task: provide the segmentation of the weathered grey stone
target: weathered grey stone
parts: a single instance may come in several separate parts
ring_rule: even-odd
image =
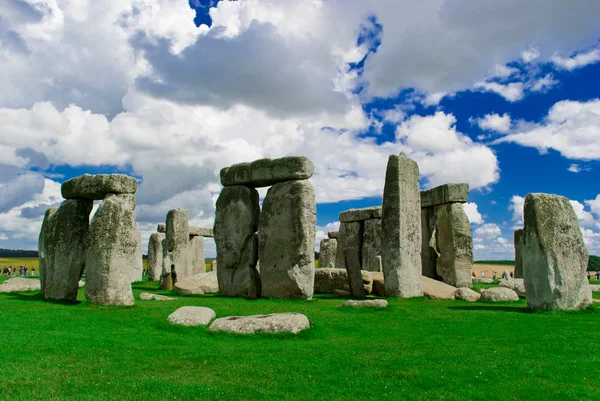
[[[14,278],[10,278],[0,285],[0,293],[5,293],[27,291],[35,291],[40,290],[40,280],[34,279],[16,277]]]
[[[343,223],[359,221],[363,221],[371,219],[381,219],[382,214],[382,210],[381,206],[376,206],[374,207],[363,208],[357,209],[350,209],[340,213],[339,216],[339,221]]]
[[[479,277],[472,277],[472,283],[480,283],[491,284],[495,281],[491,278]]]
[[[102,174],[94,175],[84,174],[84,175],[70,179],[64,182],[61,187],[61,191],[62,195],[65,199],[82,198],[94,200],[103,200],[107,194],[136,194],[138,184],[136,178],[121,174]]]
[[[136,229],[136,244],[134,256],[134,262],[133,268],[131,271],[132,275],[131,278],[131,282],[138,282],[142,281],[143,275],[143,253],[141,239],[141,235],[140,231]]]
[[[359,250],[355,248],[346,248],[344,252],[346,264],[346,268],[348,275],[348,279],[351,293],[353,297],[358,298],[365,298],[367,294],[364,288],[362,281],[360,254]]]
[[[190,227],[189,227],[189,235],[192,236],[210,237],[214,237],[214,230],[211,228]]]
[[[245,163],[235,164],[229,167],[223,168],[220,173],[221,177],[221,182],[224,187],[239,185],[244,185],[250,187],[266,187],[281,182],[293,180],[304,180],[310,178],[314,172],[314,164],[307,158],[303,156],[290,156],[277,159],[262,159],[249,163]]]
[[[214,229],[215,241],[217,249],[217,274],[220,294],[227,296],[239,296],[249,298],[259,298],[261,293],[261,282],[259,272],[257,268],[258,254],[258,238],[255,233],[259,224],[260,216],[259,196],[257,190],[242,186],[224,187],[219,196],[216,206],[216,213]]]
[[[233,316],[216,319],[209,327],[209,331],[224,331],[242,334],[251,334],[259,332],[268,333],[280,333],[287,332],[295,334],[303,330],[310,328],[310,322],[306,316],[298,313],[274,313],[276,314],[245,316]]]
[[[448,299],[452,300],[455,299],[455,293],[457,289],[456,287],[448,285],[443,282],[432,279],[428,277],[423,276],[421,277],[422,283],[423,293],[427,298],[432,299]]]
[[[333,293],[334,297],[350,297],[351,295],[350,291],[342,290],[338,289],[334,289],[334,291]]]
[[[45,219],[40,237],[39,246],[43,261],[40,269],[42,297],[48,299],[76,301],[79,288],[78,284],[86,265],[86,238],[88,234],[89,216],[93,206],[93,201],[86,199],[66,199],[54,213],[49,212],[49,218]]]
[[[465,183],[449,183],[427,190],[421,191],[421,207],[431,207],[449,203],[465,203],[468,201],[469,185]]]
[[[362,222],[350,222],[348,223],[341,223],[340,226],[338,238],[338,247],[337,247],[335,264],[336,268],[346,269],[345,255],[344,250],[352,248],[362,251],[363,230],[364,226]],[[362,255],[358,254],[361,261],[362,259]]]
[[[190,276],[178,281],[174,286],[174,290],[183,294],[190,295],[201,295],[207,293],[215,293],[219,291],[217,272],[204,273]]]
[[[206,268],[204,250],[204,236],[191,236],[189,240],[189,264],[188,277],[200,274],[206,273]]]
[[[470,288],[459,288],[454,292],[455,299],[459,300],[463,300],[471,302],[475,302],[479,300],[481,298],[481,294],[474,291]]]
[[[42,224],[38,241],[39,265],[40,277],[42,281],[44,279],[44,275],[43,271],[48,270],[53,270],[54,254],[48,255],[48,251],[46,249],[46,242],[54,243],[54,225],[51,221],[51,217],[55,214],[58,208],[47,208]]]
[[[600,285],[590,285],[590,288],[592,292],[600,292]]]
[[[372,280],[372,294],[378,296],[384,297],[385,295],[385,291],[384,276],[383,272],[371,272]]]
[[[335,290],[350,291],[348,276],[346,269],[330,268],[319,268],[315,270],[315,274],[314,293],[319,294],[330,294],[335,293]],[[371,294],[373,287],[373,279],[370,272],[362,270],[361,273],[362,281],[366,294]]]
[[[149,281],[159,281],[161,276],[163,260],[163,252],[162,245],[165,238],[165,234],[161,233],[152,233],[150,236],[148,246],[148,263],[147,268]]]
[[[176,311],[169,315],[167,319],[169,323],[187,326],[203,326],[207,325],[216,317],[216,313],[212,309],[205,307],[189,306],[185,306],[176,310]]]
[[[162,241],[162,248],[163,254],[161,275],[160,276],[160,289],[166,289],[171,290],[173,287],[173,283],[171,279],[171,275],[170,273],[171,269],[170,254],[168,250],[167,240],[165,233],[165,237]]]
[[[134,300],[131,287],[132,271],[138,262],[136,253],[139,241],[139,233],[136,227],[135,210],[136,203],[134,195],[127,194],[121,195],[109,194],[101,203],[91,222],[87,238],[86,271],[86,299],[92,303],[104,305],[134,305]]]
[[[539,193],[526,195],[524,209],[523,262],[523,271],[528,308],[547,310],[556,309],[569,310],[585,308],[591,303],[591,293],[586,274],[588,262],[588,255],[575,211],[566,197]]]
[[[341,307],[364,308],[371,308],[380,309],[388,307],[389,305],[388,301],[380,299],[375,300],[349,300],[338,306]]]
[[[364,221],[362,245],[362,269],[369,271],[382,271],[381,260],[381,219],[372,219]]]
[[[314,260],[315,246],[316,214],[316,206],[314,189],[308,180],[279,182],[269,189],[264,200],[259,231],[259,255],[262,284],[262,296],[267,297],[296,299],[311,299],[313,293],[315,264]]]
[[[158,224],[157,229],[157,231],[158,233],[162,233],[166,234],[167,230],[166,229],[166,224]]]
[[[331,239],[338,239],[338,236],[339,232],[337,231],[331,231],[333,232],[328,232],[328,238]]]
[[[421,257],[422,275],[437,280],[441,279],[437,272],[437,254],[436,252],[437,248],[435,232],[435,215],[433,207],[426,207],[428,208],[421,207],[421,224],[422,236]]]
[[[319,268],[334,268],[337,249],[337,239],[323,239],[320,243],[319,264]]]
[[[217,270],[217,260],[215,259],[216,260],[212,260],[211,265],[211,270],[212,272],[216,272]]]
[[[149,293],[144,292],[140,294],[140,300],[149,300],[166,301],[175,300],[176,298],[166,296],[162,295]]]
[[[518,301],[519,297],[517,293],[509,288],[498,287],[494,287],[489,289],[483,289],[479,292],[481,292],[481,300],[484,301],[498,302],[509,301]]]
[[[522,251],[523,245],[523,237],[524,231],[522,228],[514,231],[514,239],[515,259],[515,263],[514,278],[523,278],[523,255]]]
[[[169,265],[163,265],[161,284],[161,289],[172,289],[172,287],[178,280],[193,274],[191,266],[193,262],[189,237],[188,211],[185,209],[174,209],[167,212],[166,229],[166,249],[169,259]]]
[[[473,244],[470,224],[467,216],[460,203],[450,203],[434,207],[435,221],[435,242],[437,247],[436,251],[438,255],[437,260],[437,273],[445,283],[457,287],[472,287],[472,281]]]
[[[508,276],[508,278],[500,280],[499,287],[503,287],[511,289],[518,294],[520,298],[526,298],[526,292],[524,284],[524,279],[516,279]]]
[[[416,163],[402,153],[398,156],[392,155],[388,159],[383,197],[382,216],[382,262],[385,281],[386,296],[407,298],[412,297],[422,296],[421,269],[421,210],[419,184],[419,171]]]

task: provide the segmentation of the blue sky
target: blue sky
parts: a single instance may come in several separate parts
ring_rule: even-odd
[[[571,199],[590,253],[600,254],[600,165],[600,3],[528,0],[466,2],[441,0],[417,3],[376,1],[255,1],[142,0],[95,2],[7,0],[0,7],[0,155],[0,248],[35,249],[43,211],[60,203],[60,182],[83,173],[127,173],[139,178],[137,219],[145,241],[170,208],[188,208],[192,225],[213,226],[214,203],[220,191],[217,172],[226,165],[259,158],[301,154],[313,159],[317,168],[312,180],[317,196],[318,240],[338,227],[337,216],[344,209],[380,205],[387,156],[403,151],[419,162],[422,189],[448,182],[468,182],[472,188],[466,210],[472,223],[476,259],[512,259],[512,232],[521,225],[522,198],[529,192],[557,193]],[[214,243],[207,241],[207,256],[214,256]]]

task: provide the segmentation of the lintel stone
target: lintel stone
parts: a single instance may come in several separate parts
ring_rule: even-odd
[[[208,237],[214,237],[214,232],[212,228],[211,228],[190,227],[189,228],[189,236],[191,237],[195,236]]]
[[[314,165],[312,161],[306,157],[302,156],[289,156],[276,159],[261,159],[248,163],[239,163],[222,169],[220,173],[222,186],[226,186],[243,185],[254,188],[261,187],[267,187],[279,182],[294,180],[302,180],[310,178],[314,172]]]
[[[469,185],[465,183],[449,183],[427,190],[421,192],[421,208],[430,207],[450,203],[465,203],[468,201]]]
[[[382,211],[382,206],[376,206],[374,207],[365,208],[357,209],[350,209],[343,212],[339,214],[339,221],[343,223],[348,222],[359,221],[363,221],[378,218],[376,219],[381,219]]]
[[[94,200],[103,200],[107,194],[136,194],[138,184],[135,178],[122,174],[101,174],[95,175],[86,174],[70,179],[64,182],[61,187],[61,194],[65,199],[82,198]]]

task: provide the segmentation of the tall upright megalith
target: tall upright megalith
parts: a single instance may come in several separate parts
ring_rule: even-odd
[[[554,309],[571,310],[585,308],[591,303],[591,291],[586,275],[588,256],[576,214],[567,198],[561,196],[538,193],[526,195],[524,207],[523,247],[522,252],[524,281],[528,308],[548,310]]]
[[[149,239],[148,248],[148,264],[147,268],[148,272],[148,281],[159,281],[161,276],[163,260],[163,248],[162,250],[163,241],[165,238],[165,234],[156,232],[151,234]]]
[[[523,278],[523,239],[524,231],[522,228],[514,230],[514,241],[515,259],[515,263],[514,278]]]
[[[162,277],[161,282],[168,286],[162,289],[171,289],[174,284],[180,279],[189,276],[190,255],[189,246],[189,232],[188,211],[185,209],[174,209],[167,212],[166,227],[166,243],[170,261],[170,265],[163,266]]]
[[[319,261],[319,268],[334,268],[337,249],[337,239],[328,238],[321,240],[320,244]]]
[[[47,276],[44,273],[45,270],[53,268],[52,264],[54,261],[54,254],[49,252],[53,248],[51,244],[47,248],[46,243],[53,242],[53,224],[51,219],[58,209],[59,208],[48,208],[45,213],[40,232],[38,242],[39,264],[41,290],[43,295],[44,289],[44,282]]]
[[[381,219],[377,219],[373,219],[365,220],[364,223],[362,247],[361,258],[362,256],[362,270],[365,270],[373,272],[379,272],[381,269],[380,257],[381,253]]]
[[[382,210],[382,263],[386,296],[407,298],[421,296],[423,295],[421,279],[421,203],[419,185],[419,172],[417,164],[403,153],[399,155],[391,155],[388,160],[383,197]]]
[[[256,234],[260,220],[259,194],[255,189],[240,185],[224,187],[217,200],[216,207],[216,214],[214,228],[214,237],[217,250],[217,275],[220,294],[227,296],[238,296],[248,298],[258,298],[261,294],[261,279],[257,268],[258,256],[258,238]]]
[[[259,254],[262,288],[262,296],[267,297],[296,299],[311,299],[314,287],[314,262],[316,219],[316,206],[314,189],[308,180],[277,182],[268,191],[263,203],[263,208],[259,232]]]

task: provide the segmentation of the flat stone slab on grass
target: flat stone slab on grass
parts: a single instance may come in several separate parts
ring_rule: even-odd
[[[5,293],[21,291],[33,291],[40,290],[40,281],[36,279],[21,278],[15,277],[17,278],[12,278],[6,281],[0,285],[0,293]]]
[[[102,200],[108,193],[117,194],[136,194],[138,184],[135,178],[122,174],[102,174],[94,175],[84,174],[84,175],[70,179],[64,182],[61,187],[61,194],[65,199],[82,198],[97,200]]]
[[[341,307],[365,308],[379,308],[379,309],[388,307],[389,305],[388,301],[379,299],[375,300],[349,300],[338,306]]]
[[[215,293],[219,291],[217,275],[216,271],[206,273],[202,273],[192,276],[186,277],[177,281],[174,287],[174,290],[183,294],[190,295],[202,295],[206,293]]]
[[[244,316],[233,316],[216,319],[208,328],[212,331],[224,331],[242,334],[251,334],[259,332],[266,333],[282,333],[286,332],[295,334],[310,327],[310,323],[308,319],[305,315],[297,313],[274,313],[276,314]]]
[[[139,294],[141,295],[139,296],[141,300],[148,300],[167,301],[174,300],[177,298],[174,298],[162,295],[157,294],[153,294],[144,292],[144,293]]]
[[[222,186],[226,186],[243,185],[254,188],[259,187],[266,187],[284,181],[309,179],[314,173],[314,165],[312,161],[306,157],[302,156],[291,156],[275,159],[261,159],[248,163],[235,164],[229,167],[223,168],[220,173]]]
[[[207,325],[216,317],[216,313],[212,309],[204,307],[189,306],[185,306],[178,309],[168,316],[169,323],[182,325],[185,326],[203,326]]]
[[[460,300],[465,300],[471,302],[475,302],[479,300],[481,298],[481,294],[476,292],[469,288],[459,288],[455,291],[454,296],[455,294],[455,299]]]
[[[357,209],[350,209],[340,213],[339,216],[339,221],[343,223],[348,222],[363,221],[373,219],[381,219],[382,213],[382,206],[376,206],[374,207],[363,208]]]
[[[421,278],[423,290],[423,294],[430,299],[445,299],[454,300],[457,288],[444,283],[442,281],[438,281],[425,276],[422,276]]]
[[[494,287],[496,288],[484,289],[481,290],[481,300],[484,301],[498,302],[511,301],[518,301],[519,297],[517,293],[509,288],[501,287]]]
[[[499,287],[508,288],[514,290],[518,294],[520,298],[526,298],[526,292],[524,283],[524,279],[520,278],[521,279],[509,278],[507,279],[502,279],[499,283]]]
[[[478,283],[493,284],[494,280],[491,278],[477,277],[473,277],[472,280],[473,283]]]

